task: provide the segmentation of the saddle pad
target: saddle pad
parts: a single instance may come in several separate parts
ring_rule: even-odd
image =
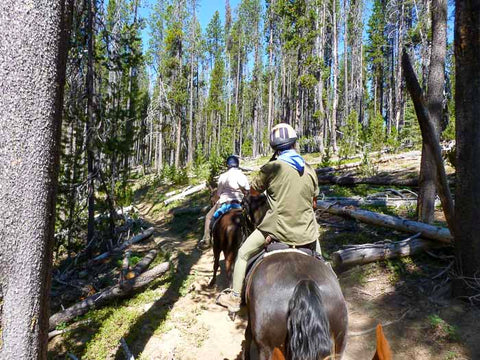
[[[241,205],[238,203],[225,203],[220,206],[220,208],[213,214],[213,218],[216,219],[222,216],[228,212],[233,209],[237,209],[241,208]]]
[[[221,213],[218,217],[219,218],[212,217],[212,221],[210,223],[210,230],[211,234],[213,234],[215,227],[219,222],[219,221],[223,216],[232,211],[236,211],[241,210],[241,205],[238,206],[240,207],[235,207],[231,208],[227,211]],[[214,214],[215,215],[220,209]],[[234,205],[236,204],[231,204]]]

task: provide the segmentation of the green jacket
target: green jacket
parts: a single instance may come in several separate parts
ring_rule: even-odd
[[[318,239],[318,225],[316,221],[313,206],[313,198],[318,196],[318,180],[315,172],[307,163],[302,174],[294,168],[282,160],[274,160],[264,165],[257,176],[252,180],[251,187],[258,192],[266,191],[269,208],[258,229],[264,233],[268,233],[278,240],[291,245],[305,245]]]

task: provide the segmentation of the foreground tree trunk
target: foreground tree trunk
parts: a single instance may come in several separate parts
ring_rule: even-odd
[[[432,0],[432,44],[430,62],[430,68],[428,78],[427,101],[431,119],[435,128],[435,136],[439,139],[442,118],[443,114],[443,96],[445,85],[445,65],[447,33],[447,4],[446,0]],[[433,154],[429,150],[425,143],[422,148],[422,154],[419,181],[420,186],[417,207],[417,220],[427,223],[432,223],[434,219],[436,188],[436,174]]]
[[[456,166],[457,176],[455,211],[455,222],[456,226],[455,241],[457,268],[458,273],[463,277],[454,282],[454,292],[456,296],[477,296],[469,299],[479,302],[480,298],[480,288],[474,278],[479,276],[480,270],[480,224],[478,220],[480,216],[480,159],[479,155],[480,149],[480,120],[479,116],[480,112],[480,52],[479,48],[480,28],[480,0],[455,1],[455,47],[456,81],[455,97],[457,160]]]
[[[0,25],[0,73],[2,91],[0,95],[0,283],[3,296],[2,333],[0,359],[46,359],[48,334],[50,276],[55,214],[55,207],[60,138],[61,117],[68,35],[67,24],[71,7],[69,0],[37,0],[33,2],[22,0],[2,0],[0,7],[2,18]]]

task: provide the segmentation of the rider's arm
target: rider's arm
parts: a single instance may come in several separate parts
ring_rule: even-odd
[[[250,192],[252,196],[258,196],[266,190],[268,186],[269,182],[271,169],[271,164],[273,163],[268,163],[263,166],[262,167],[259,172],[253,179],[251,183],[251,187]]]

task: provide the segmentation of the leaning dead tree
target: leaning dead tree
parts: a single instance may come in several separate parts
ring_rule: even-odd
[[[435,134],[435,127],[431,119],[428,107],[421,88],[414,71],[409,56],[404,48],[402,59],[402,66],[408,90],[412,99],[420,126],[423,142],[425,146],[431,154],[433,159],[432,166],[433,164],[436,174],[436,184],[438,192],[450,231],[455,235],[454,210],[453,201],[449,187],[441,153],[441,148],[438,139]]]

